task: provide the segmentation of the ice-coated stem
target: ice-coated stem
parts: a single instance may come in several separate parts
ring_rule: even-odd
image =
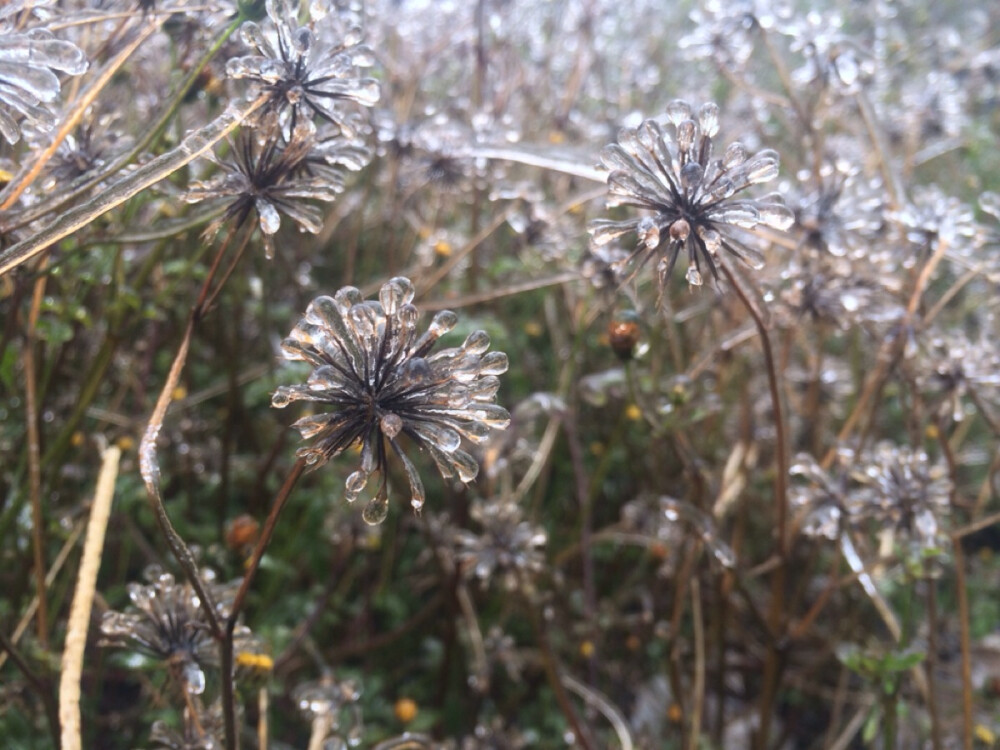
[[[36,256],[54,243],[70,235],[104,214],[208,152],[217,142],[231,133],[250,115],[265,103],[267,97],[263,95],[246,106],[231,105],[211,123],[189,134],[178,146],[124,177],[87,202],[68,211],[52,223],[34,235],[14,245],[0,255],[0,277]]]
[[[38,155],[31,167],[5,190],[3,200],[0,204],[0,210],[9,209],[38,176],[57,150],[59,146],[83,118],[87,110],[119,69],[159,26],[159,21],[154,20],[147,23],[130,43],[121,50],[105,67],[75,103],[48,146]]]

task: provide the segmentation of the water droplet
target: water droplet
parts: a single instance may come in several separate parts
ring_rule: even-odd
[[[682,100],[674,100],[667,106],[666,113],[671,122],[676,126],[682,122],[691,118],[691,109],[689,104]]]
[[[711,102],[703,104],[699,112],[699,124],[703,135],[710,138],[715,136],[718,132],[719,128],[719,107]]]
[[[388,514],[388,495],[385,487],[383,486],[375,497],[369,500],[362,513],[362,518],[365,523],[374,526],[379,525],[384,522]]]
[[[356,500],[359,493],[363,490],[367,483],[369,477],[368,473],[362,470],[358,470],[349,475],[345,482],[345,499],[348,503],[352,503]]]

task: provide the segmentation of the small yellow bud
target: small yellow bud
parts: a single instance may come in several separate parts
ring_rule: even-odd
[[[588,640],[584,640],[580,645],[579,649],[580,653],[584,658],[588,658],[592,657],[595,651],[594,644]]]
[[[399,698],[394,705],[394,713],[397,719],[402,723],[409,723],[415,718],[418,712],[418,707],[415,701],[409,698]]]
[[[249,652],[241,652],[236,655],[236,662],[237,666],[251,669],[263,672],[269,672],[273,670],[274,664],[273,660],[270,656]]]
[[[991,746],[996,742],[996,734],[983,724],[977,724],[974,729],[974,733],[977,739],[986,744]]]
[[[633,404],[629,404],[626,408],[625,412],[625,416],[630,420],[634,421],[638,421],[642,417],[642,413],[640,409],[637,405]]]
[[[134,439],[130,436],[122,436],[116,441],[116,445],[119,447],[122,452],[127,452],[133,449],[135,445]]]
[[[183,386],[178,386],[173,389],[171,394],[171,398],[175,401],[181,400],[187,397],[188,393],[186,388]]]

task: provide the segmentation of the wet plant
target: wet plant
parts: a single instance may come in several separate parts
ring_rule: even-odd
[[[0,8],[0,733],[10,747],[343,748],[621,747],[636,750],[979,747],[1000,733],[991,700],[996,668],[997,382],[997,74],[1000,16],[993,4],[790,2],[586,3],[260,0],[14,0]]]

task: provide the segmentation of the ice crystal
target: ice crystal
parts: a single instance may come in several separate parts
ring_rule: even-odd
[[[789,496],[792,505],[803,510],[801,531],[806,535],[834,540],[838,538],[850,514],[848,506],[848,482],[845,472],[829,473],[822,468],[811,454],[802,453],[797,455],[789,471],[791,476],[800,480],[791,486]],[[853,451],[841,450],[838,454],[840,467],[854,458]]]
[[[979,229],[975,221],[972,207],[953,196],[946,195],[937,185],[916,187],[913,191],[913,199],[898,211],[892,213],[891,217],[899,223],[906,238],[916,249],[918,253],[902,258],[903,267],[912,267],[920,255],[931,252],[940,243],[945,243],[949,251],[967,256],[974,246]]]
[[[875,66],[874,60],[859,45],[842,33],[843,19],[839,13],[824,14],[816,11],[812,11],[804,15],[798,15],[779,25],[778,30],[790,38],[790,49],[803,55],[806,63],[792,73],[793,80],[803,86],[831,87],[846,93],[856,92],[873,75]]]
[[[83,52],[73,43],[55,38],[47,29],[37,28],[22,32],[11,27],[27,4],[22,0],[16,0],[0,9],[0,134],[10,144],[16,143],[21,135],[18,123],[19,115],[44,131],[51,128],[54,114],[49,107],[60,95],[60,83],[56,71],[78,76],[87,70],[88,63]]]
[[[628,205],[651,211],[653,215],[621,221],[594,220],[589,227],[595,244],[601,246],[634,231],[638,236],[638,246],[629,259],[640,259],[640,266],[656,255],[661,286],[666,282],[682,250],[687,252],[689,266],[686,277],[690,286],[703,284],[703,263],[718,282],[721,249],[756,270],[764,265],[763,255],[737,238],[736,230],[751,230],[762,225],[784,230],[792,224],[793,216],[778,193],[759,199],[733,197],[748,187],[773,180],[778,174],[779,156],[775,151],[765,149],[751,156],[741,142],[731,142],[720,159],[713,156],[713,140],[719,129],[719,108],[713,103],[705,103],[696,114],[685,101],[674,101],[666,112],[674,132],[673,138],[656,120],[647,120],[638,127],[619,130],[618,142],[604,148],[601,160],[610,171],[608,178],[611,205]]]
[[[883,229],[885,222],[884,214],[887,200],[884,190],[879,180],[866,180],[858,168],[845,160],[823,163],[815,180],[817,187],[799,199],[795,206],[796,225],[805,233],[807,245],[837,257],[869,258],[873,241]],[[804,184],[812,175],[804,171],[797,176]]]
[[[790,10],[784,2],[762,2],[758,0],[706,0],[691,12],[692,31],[679,39],[678,47],[694,59],[709,58],[734,71],[744,67],[752,54],[754,42],[753,33],[759,28],[770,29],[778,20],[790,16]]]
[[[346,500],[353,502],[376,473],[382,475],[379,487],[362,514],[369,523],[381,523],[387,512],[386,462],[390,448],[400,458],[409,481],[412,507],[419,511],[426,497],[420,476],[400,444],[402,434],[430,453],[443,476],[470,482],[480,470],[475,459],[460,448],[463,437],[477,444],[486,440],[492,429],[505,429],[511,420],[506,410],[494,403],[500,375],[508,369],[507,356],[501,352],[487,352],[491,341],[484,331],[471,332],[461,346],[430,353],[439,337],[453,330],[458,318],[452,311],[437,312],[425,334],[417,335],[418,310],[412,305],[414,289],[409,280],[398,276],[382,286],[378,301],[365,301],[357,288],[344,287],[332,297],[323,296],[314,300],[282,346],[285,359],[306,361],[314,368],[306,384],[279,387],[271,402],[279,409],[298,399],[330,405],[332,411],[305,417],[294,424],[304,438],[316,440],[298,451],[311,464],[318,465],[356,445],[361,445],[360,466],[346,479]]]
[[[338,29],[336,13],[304,26],[298,26],[296,6],[287,0],[267,0],[266,5],[268,20],[260,24],[249,20],[241,29],[242,40],[257,54],[230,59],[225,70],[231,78],[252,80],[268,97],[266,111],[275,114],[286,138],[295,131],[300,122],[312,123],[314,116],[333,124],[347,137],[355,135],[354,123],[341,103],[352,102],[367,106],[375,105],[381,95],[376,79],[360,77],[358,69],[369,67],[374,63],[374,53],[363,43],[360,28]]]

